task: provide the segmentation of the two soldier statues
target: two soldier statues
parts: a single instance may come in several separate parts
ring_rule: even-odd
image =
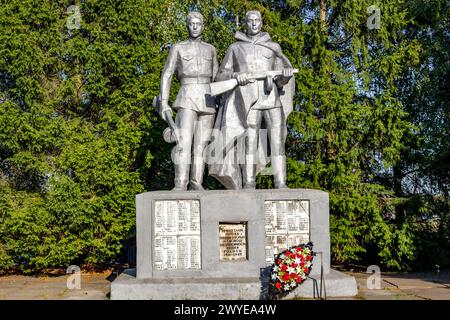
[[[268,34],[261,31],[262,19],[259,11],[249,11],[246,15],[246,33],[236,32],[235,37],[237,41],[230,45],[220,66],[218,65],[216,51],[212,45],[201,41],[201,34],[204,28],[202,15],[196,11],[188,14],[186,21],[190,37],[187,41],[180,42],[171,47],[161,78],[159,101],[161,117],[169,123],[169,127],[165,133],[165,140],[177,143],[172,155],[175,166],[175,186],[173,190],[187,190],[188,186],[193,190],[203,190],[202,184],[206,161],[209,166],[209,174],[215,177],[228,189],[256,189],[256,174],[267,165],[265,150],[261,151],[262,140],[261,135],[263,118],[270,143],[270,158],[275,188],[286,188],[286,171],[285,142],[287,134],[286,119],[292,109],[293,97],[295,86],[293,75],[296,71],[284,55],[278,43],[273,42]],[[181,86],[172,108],[177,111],[175,122],[172,118],[172,111],[168,103],[172,77],[176,73]],[[221,98],[220,107],[216,113],[216,101]]]

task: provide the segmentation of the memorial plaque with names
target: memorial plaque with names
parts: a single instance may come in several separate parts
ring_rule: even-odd
[[[201,252],[200,229],[200,205],[199,200],[162,200],[154,202],[154,265],[156,270],[181,269],[201,269]]]
[[[220,256],[220,261],[226,261],[247,260],[247,223],[219,223],[219,234]]]
[[[266,261],[268,265],[272,264],[274,256],[280,252],[292,246],[309,242],[310,240],[310,229],[309,201],[299,200],[278,200],[274,201],[265,201],[264,207],[265,213],[266,249]]]

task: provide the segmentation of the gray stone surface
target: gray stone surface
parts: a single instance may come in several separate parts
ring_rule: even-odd
[[[313,250],[320,253],[314,259],[310,278],[285,298],[314,298],[314,279],[318,279],[316,297],[320,289],[320,270],[322,265],[325,279],[325,288],[327,296],[344,297],[354,296],[358,293],[355,278],[330,269],[330,250],[328,193],[322,191],[306,189],[273,189],[268,190],[225,190],[180,192],[168,191],[149,192],[137,195],[137,269],[124,272],[111,285],[111,299],[266,299],[268,282],[265,255],[266,241],[264,203],[268,200],[309,200],[310,228],[310,238],[314,245]],[[155,270],[152,263],[154,231],[153,224],[154,214],[153,210],[155,201],[166,200],[191,200],[196,199],[200,201],[201,251],[201,270],[195,270]],[[219,234],[219,222],[247,222],[248,261],[220,261]]]
[[[338,271],[331,269],[329,273],[325,274],[322,286],[322,298],[329,297],[352,297],[358,294],[357,285],[355,278]],[[318,298],[321,288],[321,284],[320,275],[314,275],[298,287],[287,295],[284,299],[309,298]],[[316,280],[316,285],[314,285],[314,281],[312,279]]]
[[[176,192],[172,191],[160,191],[143,193],[136,196],[137,210],[137,278],[142,279],[157,278],[221,278],[234,277],[238,274],[244,278],[250,278],[259,277],[260,270],[266,267],[265,258],[265,248],[266,242],[265,233],[264,200],[310,200],[310,238],[314,245],[313,250],[317,252],[322,252],[324,273],[328,273],[330,269],[330,252],[329,223],[328,193],[322,191],[306,189],[272,189],[270,190],[225,190]],[[202,270],[154,270],[152,263],[153,234],[152,221],[153,217],[152,208],[155,200],[182,200],[185,199],[200,199],[201,226]],[[248,221],[248,261],[219,261],[219,222],[241,222]],[[312,270],[312,275],[320,273],[320,256],[315,257],[315,266]]]
[[[128,269],[120,275],[111,285],[111,300],[154,300],[158,299],[165,300],[179,299],[190,300],[206,300],[210,299],[221,300],[235,300],[240,299],[247,300],[264,299],[268,297],[264,295],[267,284],[266,282],[261,282],[259,278],[205,278],[179,279],[175,278],[169,279],[136,279],[134,269]],[[355,278],[332,269],[325,277],[325,287],[327,297],[351,297],[357,294],[356,282]],[[320,278],[318,275],[310,277],[317,280],[317,286],[318,290],[314,290],[314,283],[312,279],[308,279],[301,285],[283,299],[313,298],[318,297],[320,288]],[[323,289],[321,297],[325,297],[325,292]]]

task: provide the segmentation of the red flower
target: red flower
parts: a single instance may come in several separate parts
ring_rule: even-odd
[[[304,271],[306,274],[310,271],[309,270],[308,268],[305,268]]]
[[[293,268],[296,268],[297,266],[297,264],[293,263],[292,262],[290,266]]]
[[[296,281],[299,285],[302,281],[302,278],[301,277],[297,277]]]
[[[308,256],[305,258],[309,261],[313,260],[312,259],[312,256]]]
[[[291,279],[296,279],[298,277],[297,274],[293,273],[290,274]]]
[[[280,289],[281,287],[281,283],[280,282],[276,282],[275,287],[276,285],[276,288]]]
[[[282,271],[286,271],[287,270],[287,266],[286,265],[282,265],[281,269]]]
[[[303,261],[301,261],[300,264],[301,267],[304,267],[305,266],[305,262]]]
[[[285,273],[282,278],[283,281],[288,281],[290,278],[289,274],[287,273]]]
[[[279,259],[277,261],[278,266],[280,263],[281,265],[281,261],[283,260]]]

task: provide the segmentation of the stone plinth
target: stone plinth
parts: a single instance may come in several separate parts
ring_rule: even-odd
[[[224,190],[179,192],[167,191],[147,192],[136,196],[137,210],[137,265],[135,271],[129,270],[118,277],[111,285],[111,299],[257,299],[264,298],[264,289],[267,279],[264,275],[273,254],[273,238],[277,239],[288,246],[288,240],[292,242],[309,240],[313,242],[313,251],[320,252],[314,259],[310,277],[319,278],[321,264],[324,271],[328,296],[351,296],[357,294],[356,281],[352,278],[330,269],[329,207],[328,202],[328,193],[322,191],[306,189],[274,189],[270,190]],[[313,292],[312,280],[308,280],[290,295],[312,297]],[[224,255],[232,258],[224,260]],[[246,239],[242,239],[244,230]]]

